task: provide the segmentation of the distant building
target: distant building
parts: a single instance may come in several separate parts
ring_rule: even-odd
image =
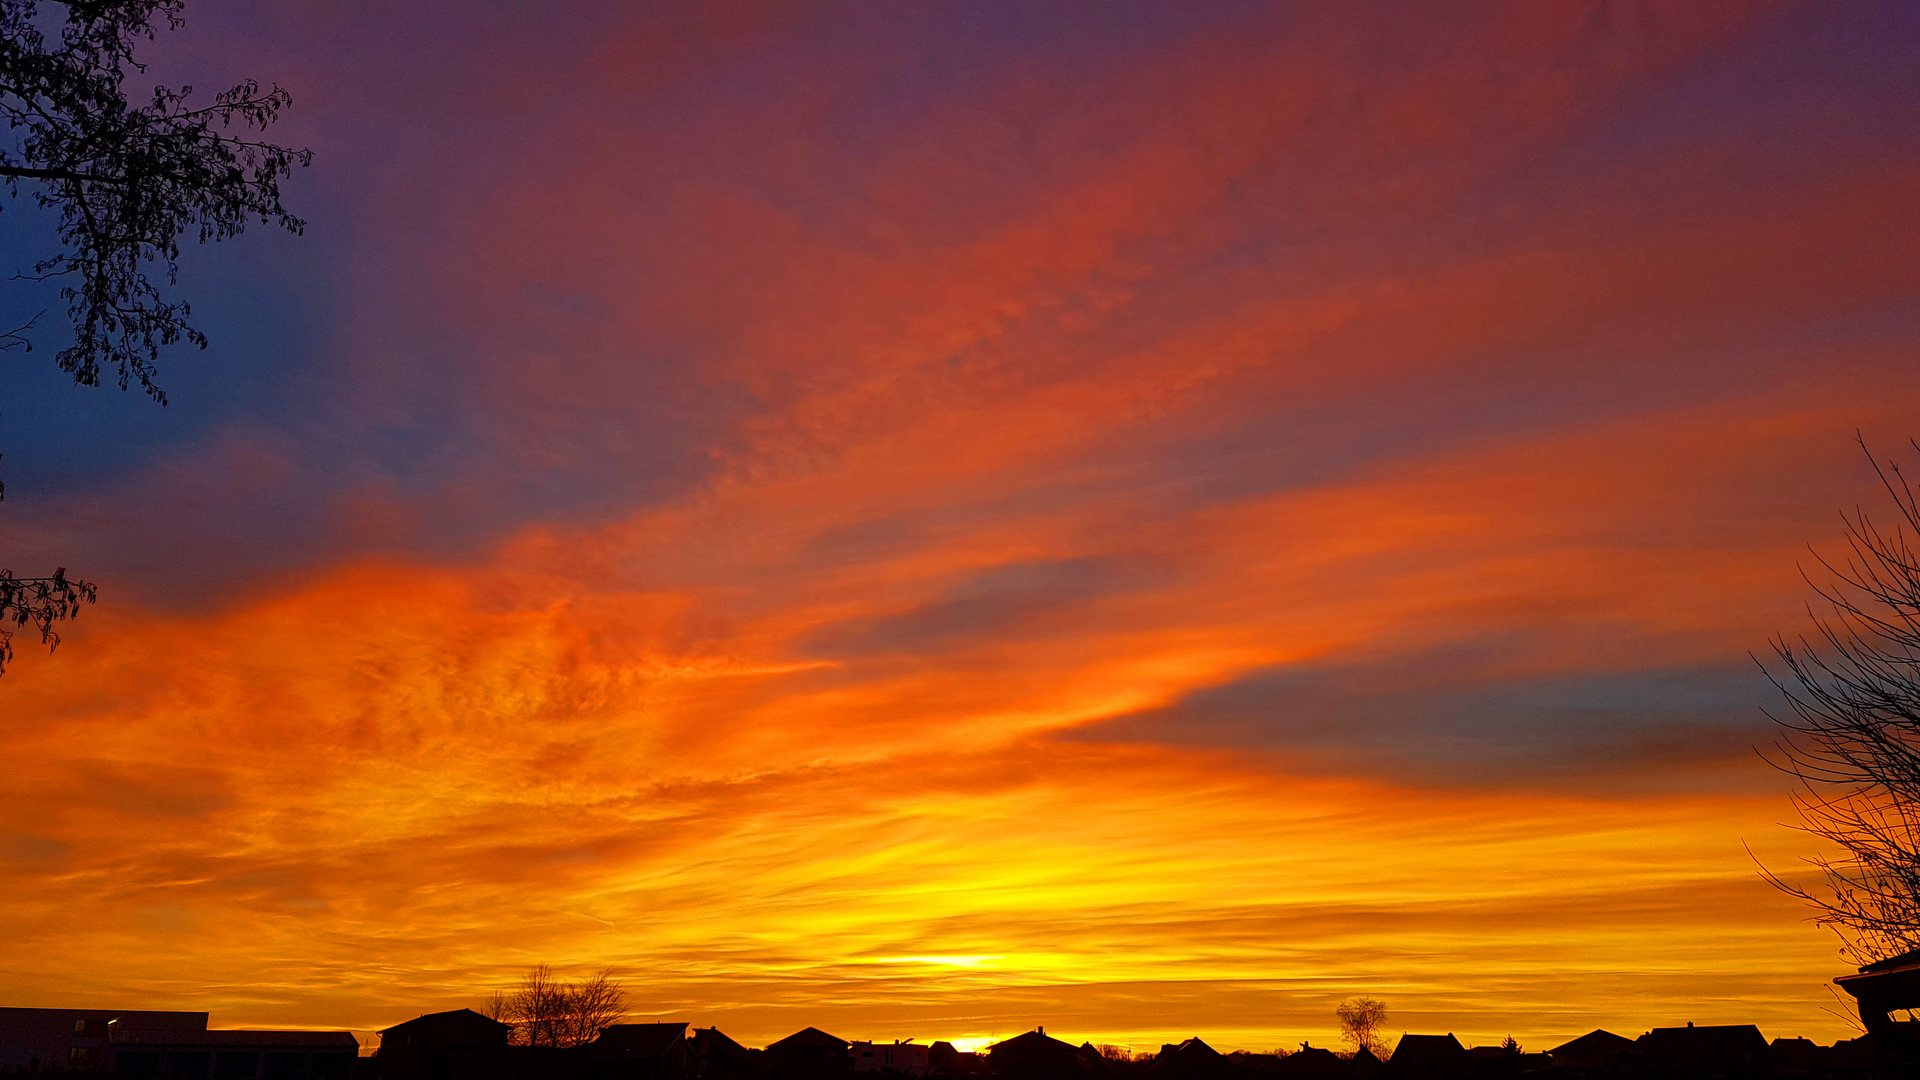
[[[990,1064],[979,1054],[958,1050],[950,1041],[934,1041],[929,1048],[929,1070],[931,1075],[946,1077],[966,1077],[987,1073]]]
[[[987,1048],[987,1055],[993,1070],[1003,1075],[1017,1077],[1051,1077],[1071,1074],[1078,1070],[1079,1052],[1075,1045],[1047,1036],[1042,1025],[1032,1031],[995,1044]]]
[[[1638,1053],[1638,1046],[1634,1041],[1602,1029],[1598,1029],[1546,1051],[1555,1068],[1591,1068],[1598,1069],[1617,1068],[1622,1062],[1622,1055]]]
[[[505,1075],[507,1050],[512,1027],[466,1008],[424,1015],[380,1031],[380,1043],[372,1069],[383,1080],[495,1080]]]
[[[617,1024],[605,1027],[594,1040],[580,1048],[582,1055],[591,1063],[588,1071],[595,1080],[682,1080],[689,1075],[689,1048],[686,1036],[689,1024],[678,1023]]]
[[[109,1030],[111,1025],[124,1024],[142,1029],[205,1032],[210,1016],[205,1012],[0,1008],[0,1069],[109,1068]]]
[[[881,1043],[855,1041],[851,1043],[849,1053],[853,1070],[862,1072],[896,1071],[915,1076],[925,1076],[930,1068],[929,1046],[908,1041]]]
[[[1278,1063],[1277,1072],[1286,1077],[1323,1077],[1340,1075],[1346,1072],[1348,1063],[1342,1060],[1328,1049],[1314,1047],[1302,1042],[1301,1049],[1280,1059]]]
[[[690,1043],[690,1066],[694,1075],[711,1080],[734,1080],[760,1071],[762,1066],[762,1051],[749,1049],[715,1028],[695,1028]]]
[[[209,1030],[206,1012],[185,1012],[0,1008],[0,1068],[42,1069],[63,1068],[103,1071],[131,1077],[169,1077],[178,1080],[344,1080],[352,1073],[359,1041],[347,1031]]]
[[[1239,1074],[1239,1068],[1199,1038],[1195,1037],[1163,1048],[1148,1065],[1147,1074],[1155,1080],[1222,1080]]]
[[[1347,1072],[1349,1076],[1360,1078],[1378,1077],[1387,1071],[1387,1066],[1367,1047],[1361,1045],[1347,1062]]]
[[[1280,1063],[1285,1059],[1282,1055],[1270,1053],[1257,1053],[1241,1050],[1236,1050],[1226,1055],[1228,1061],[1245,1071],[1268,1074],[1279,1072]]]
[[[1435,1080],[1472,1075],[1475,1071],[1473,1059],[1452,1033],[1444,1035],[1405,1034],[1400,1038],[1387,1064],[1387,1074],[1396,1077],[1413,1077],[1422,1080]]]
[[[513,1026],[464,1008],[456,1010],[427,1014],[380,1031],[381,1052],[402,1048],[505,1047],[509,1041]]]
[[[766,1047],[764,1056],[770,1070],[779,1076],[813,1078],[843,1075],[851,1070],[847,1042],[814,1027],[808,1027]]]
[[[351,1076],[358,1053],[358,1040],[348,1031],[211,1030],[198,1032],[169,1030],[120,1030],[116,1027],[112,1033],[113,1053],[112,1072],[123,1077],[211,1078],[222,1080],[346,1080]]]

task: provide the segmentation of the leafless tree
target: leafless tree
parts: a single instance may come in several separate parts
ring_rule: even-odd
[[[1920,948],[1920,549],[1920,503],[1898,463],[1867,457],[1893,505],[1893,513],[1878,520],[1859,508],[1844,517],[1847,552],[1840,562],[1815,554],[1820,575],[1807,575],[1827,612],[1810,611],[1814,634],[1774,640],[1774,653],[1782,670],[1767,671],[1788,707],[1774,718],[1784,730],[1772,760],[1801,781],[1795,800],[1804,830],[1843,849],[1844,857],[1809,859],[1824,882],[1810,890],[1762,870],[1774,885],[1812,904],[1816,922],[1834,929],[1843,941],[1843,955],[1865,964]]]
[[[625,991],[608,970],[580,983],[557,979],[548,964],[539,964],[524,975],[520,986],[511,993],[495,991],[484,1011],[491,1018],[513,1026],[511,1040],[516,1046],[563,1047],[580,1045],[593,1040],[606,1027],[621,1020],[627,1011]]]
[[[1360,997],[1343,1000],[1335,1010],[1341,1026],[1343,1039],[1351,1045],[1355,1051],[1366,1049],[1378,1059],[1385,1060],[1389,1052],[1377,1032],[1387,1017],[1387,1009],[1384,1003],[1368,997]]]

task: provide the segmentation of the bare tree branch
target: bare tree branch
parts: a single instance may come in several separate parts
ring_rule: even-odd
[[[1762,868],[1767,881],[1812,905],[1816,922],[1836,930],[1843,942],[1843,953],[1862,964],[1920,948],[1920,557],[1909,534],[1920,537],[1920,502],[1897,462],[1877,461],[1860,443],[1893,507],[1891,526],[1859,509],[1842,517],[1848,549],[1837,562],[1815,552],[1820,577],[1802,570],[1825,610],[1809,609],[1814,638],[1775,639],[1772,650],[1781,670],[1766,672],[1787,705],[1784,714],[1773,717],[1784,731],[1768,760],[1800,782],[1794,801],[1804,830],[1845,850],[1846,857],[1808,859],[1823,884],[1818,895]]]
[[[495,992],[485,1009],[487,1016],[513,1026],[511,1041],[516,1045],[544,1047],[569,1047],[592,1041],[606,1027],[617,1022],[628,1013],[624,988],[606,970],[584,982],[574,983],[557,979],[548,964],[539,964],[524,975],[520,987],[511,993]]]

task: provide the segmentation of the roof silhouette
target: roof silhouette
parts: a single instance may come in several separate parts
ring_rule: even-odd
[[[1192,1037],[1156,1055],[1147,1071],[1157,1077],[1208,1077],[1238,1073],[1238,1067],[1198,1037]]]
[[[1453,1034],[1441,1035],[1403,1034],[1396,1046],[1387,1065],[1394,1072],[1417,1071],[1427,1073],[1444,1073],[1462,1071],[1472,1068],[1472,1058]]]
[[[658,1058],[667,1053],[675,1043],[684,1041],[688,1026],[685,1022],[672,1023],[615,1024],[604,1028],[587,1047],[596,1057]]]
[[[509,1025],[464,1008],[455,1010],[426,1014],[379,1031],[383,1047],[402,1046],[440,1047],[482,1045],[504,1045],[512,1029]]]
[[[768,1046],[767,1050],[826,1049],[846,1050],[850,1044],[846,1041],[810,1026]]]
[[[1044,1034],[1044,1029],[1037,1029],[992,1045],[987,1048],[989,1053],[1005,1050],[1014,1052],[1077,1053],[1078,1048],[1071,1044]]]
[[[1546,1051],[1551,1056],[1568,1056],[1585,1058],[1620,1052],[1635,1045],[1634,1041],[1602,1029],[1597,1029]]]
[[[1755,1024],[1704,1026],[1689,1025],[1685,1027],[1655,1028],[1637,1039],[1637,1045],[1646,1055],[1648,1067],[1659,1069],[1682,1069],[1744,1067],[1761,1067],[1771,1063],[1768,1045]]]
[[[1280,1059],[1277,1071],[1283,1075],[1300,1076],[1313,1076],[1337,1074],[1345,1071],[1346,1064],[1330,1050],[1311,1046],[1303,1043],[1301,1049]]]

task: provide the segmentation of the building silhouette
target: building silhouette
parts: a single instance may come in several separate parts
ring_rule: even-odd
[[[347,1031],[281,1031],[208,1029],[208,1012],[0,1008],[0,1067],[33,1072],[64,1069],[137,1077],[167,1077],[173,1080],[347,1080],[352,1074],[360,1048],[357,1039]]]

